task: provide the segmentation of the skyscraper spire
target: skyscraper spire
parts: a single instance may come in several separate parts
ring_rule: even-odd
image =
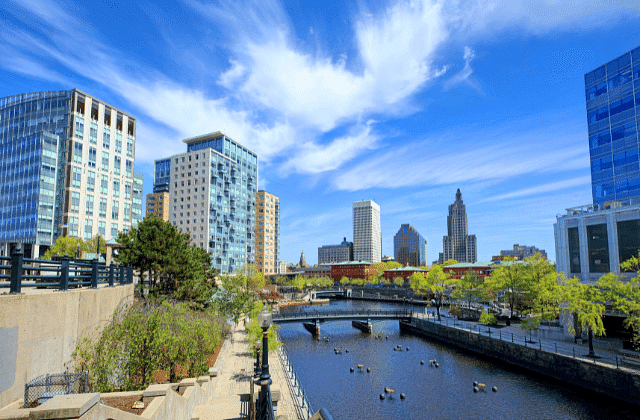
[[[472,263],[477,261],[476,239],[475,235],[468,235],[468,224],[466,212],[466,207],[462,201],[460,189],[457,189],[455,202],[449,206],[449,214],[447,218],[447,236],[443,236],[443,254],[441,263],[445,261],[453,259],[459,262],[465,262]]]

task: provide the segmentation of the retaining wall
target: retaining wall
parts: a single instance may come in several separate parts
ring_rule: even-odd
[[[400,331],[413,333],[451,345],[522,368],[562,381],[566,382],[634,404],[640,404],[640,375],[625,369],[618,369],[605,365],[592,363],[562,355],[549,352],[483,336],[473,332],[466,331],[419,319],[413,318],[411,324],[400,322]]]
[[[62,292],[36,289],[22,289],[26,293],[0,295],[0,408],[24,397],[24,385],[40,375],[62,373],[67,369],[73,371],[72,354],[78,341],[102,329],[111,318],[115,309],[121,305],[133,302],[134,284],[111,287],[101,287],[97,289],[81,288]]]

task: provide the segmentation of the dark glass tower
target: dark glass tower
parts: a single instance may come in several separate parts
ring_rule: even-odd
[[[426,241],[423,237],[414,227],[409,224],[403,224],[397,233],[394,237],[394,258],[396,262],[414,267],[426,266]]]
[[[639,162],[638,125],[640,114],[640,47],[628,52],[585,75],[585,86],[591,168],[593,204],[603,208],[609,207],[612,200],[637,202],[640,197],[640,169]]]

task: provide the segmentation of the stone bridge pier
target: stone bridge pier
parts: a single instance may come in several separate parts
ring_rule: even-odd
[[[372,334],[373,332],[372,324],[370,320],[369,318],[366,322],[360,321],[352,321],[352,326],[362,331],[362,332]]]
[[[321,334],[320,324],[320,320],[316,319],[313,323],[306,323],[308,322],[303,323],[304,328],[311,333],[314,337],[319,338]]]

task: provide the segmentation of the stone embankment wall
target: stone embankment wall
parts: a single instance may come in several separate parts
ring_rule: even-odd
[[[421,319],[413,318],[410,325],[400,321],[400,329],[404,332],[409,332],[488,357],[538,373],[561,381],[566,382],[634,404],[640,404],[640,375],[627,369],[617,369],[608,365],[596,364],[562,355],[549,352],[483,336],[476,333],[462,330]]]
[[[112,318],[115,309],[121,305],[133,302],[134,284],[111,287],[101,287],[97,289],[81,288],[62,292],[58,291],[31,289],[22,289],[25,293],[13,295],[0,295],[0,408],[24,397],[24,385],[40,375],[62,373],[67,369],[73,371],[72,356],[76,343],[102,329]]]

